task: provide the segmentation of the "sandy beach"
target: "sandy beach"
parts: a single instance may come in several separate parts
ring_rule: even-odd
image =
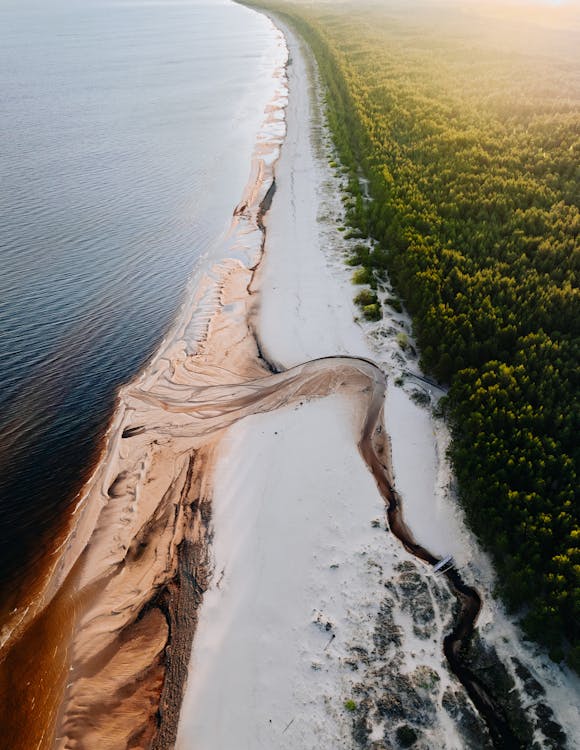
[[[321,90],[311,56],[291,31],[273,19],[274,50],[263,129],[258,134],[250,178],[217,254],[204,260],[192,283],[193,299],[142,376],[123,388],[102,458],[82,497],[43,589],[4,637],[9,646],[42,611],[67,624],[66,646],[55,657],[58,675],[43,725],[37,734],[37,748],[228,750],[391,747],[401,726],[415,727],[421,748],[493,748],[491,733],[444,657],[443,642],[457,619],[456,597],[447,580],[403,546],[390,528],[386,512],[394,483],[414,540],[429,551],[428,560],[452,554],[467,585],[476,587],[484,600],[478,623],[488,657],[503,664],[520,711],[532,721],[539,702],[568,737],[579,736],[578,680],[527,643],[492,595],[494,572],[463,522],[445,455],[449,435],[429,409],[443,393],[421,379],[416,352],[399,348],[397,333],[413,334],[406,314],[387,309],[380,323],[361,322],[345,260],[349,242],[338,229],[342,222],[341,177],[328,164],[331,146],[322,115]],[[540,726],[533,724],[534,740],[545,742]],[[532,699],[532,682],[542,688]]]

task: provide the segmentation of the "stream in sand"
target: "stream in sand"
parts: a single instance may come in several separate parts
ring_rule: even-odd
[[[198,747],[198,737],[182,723],[195,708],[185,695],[184,712],[180,719],[185,690],[195,686],[195,669],[201,658],[195,636],[208,591],[228,582],[229,571],[215,577],[211,538],[220,534],[219,524],[214,528],[211,515],[221,499],[218,476],[227,435],[247,421],[325,399],[347,399],[352,423],[344,431],[344,441],[353,440],[387,507],[390,528],[408,553],[431,565],[438,559],[416,540],[401,516],[401,500],[395,491],[389,441],[383,420],[387,383],[383,370],[367,358],[340,353],[282,366],[264,342],[262,295],[266,213],[274,200],[281,200],[288,184],[286,172],[278,193],[274,174],[286,134],[285,112],[288,104],[288,70],[293,77],[308,75],[293,37],[293,65],[287,69],[287,48],[283,33],[271,27],[277,45],[273,57],[273,96],[257,141],[250,180],[223,243],[221,257],[207,262],[197,276],[194,297],[165,343],[143,373],[120,391],[118,405],[100,462],[83,493],[45,583],[28,609],[14,620],[11,637],[19,648],[40,625],[54,636],[52,699],[31,747],[82,748],[147,748]],[[462,661],[461,646],[468,639],[479,612],[480,596],[453,569],[445,575],[460,605],[444,648],[451,668],[484,718],[495,747],[519,747],[496,700]],[[292,738],[293,725],[299,728],[300,718],[291,718],[283,729],[277,747],[308,747]],[[208,741],[199,740],[201,750],[230,750],[231,740],[211,741],[212,725]],[[316,739],[315,747],[332,745],[333,735]],[[448,675],[445,680],[457,690],[461,687]],[[240,538],[248,534],[248,528],[237,528]],[[230,725],[232,736],[244,730]],[[432,650],[441,653],[441,640]],[[370,603],[376,617],[377,600]],[[258,736],[249,724],[250,737]]]

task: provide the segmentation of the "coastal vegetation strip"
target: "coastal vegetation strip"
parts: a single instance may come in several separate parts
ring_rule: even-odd
[[[347,215],[350,228],[362,238],[352,261],[371,283],[388,274],[411,314],[425,370],[450,387],[444,405],[453,433],[451,455],[469,522],[493,556],[505,602],[522,614],[526,632],[550,648],[552,656],[580,669],[580,531],[577,490],[579,397],[577,364],[580,352],[578,275],[580,86],[570,33],[553,29],[545,34],[526,27],[526,45],[515,37],[506,45],[507,21],[446,11],[410,13],[397,6],[367,3],[313,4],[262,2],[255,4],[278,12],[299,31],[315,53],[327,93],[327,116],[341,164],[348,180]],[[373,294],[358,300],[369,317],[377,316]]]

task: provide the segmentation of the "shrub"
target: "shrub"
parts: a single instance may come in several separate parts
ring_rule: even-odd
[[[356,710],[357,706],[356,702],[351,699],[349,699],[345,701],[344,706],[346,710],[350,712],[354,712]]]
[[[387,298],[386,303],[387,304],[397,312],[402,314],[403,310],[402,304],[401,302],[398,298],[394,297],[391,297]]]
[[[377,295],[372,291],[368,289],[363,289],[358,293],[354,299],[355,303],[363,308],[370,305],[377,304],[378,300]]]
[[[368,265],[370,256],[370,250],[368,246],[362,243],[358,243],[352,248],[353,256],[357,258],[359,265]]]
[[[364,267],[356,270],[353,275],[352,280],[353,284],[370,284],[372,279],[371,273],[369,269]]]
[[[363,311],[364,317],[368,320],[372,321],[376,321],[380,320],[382,316],[382,312],[379,303],[374,303],[363,307]]]
[[[405,333],[402,332],[398,334],[397,335],[396,339],[398,344],[403,351],[405,351],[409,348],[409,344],[408,337]]]

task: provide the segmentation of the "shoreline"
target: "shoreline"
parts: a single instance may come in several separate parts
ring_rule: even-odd
[[[278,72],[279,89],[269,116],[272,140],[259,140],[247,189],[234,214],[227,244],[229,256],[200,279],[191,316],[175,323],[175,338],[165,341],[144,372],[122,390],[105,457],[91,478],[92,489],[77,510],[86,528],[71,542],[53,589],[72,597],[75,632],[67,664],[70,682],[59,714],[59,748],[81,737],[107,750],[122,746],[168,748],[175,742],[186,671],[190,673],[188,689],[198,679],[189,651],[200,615],[207,629],[206,598],[219,607],[221,595],[248,599],[251,593],[230,565],[222,570],[213,553],[226,518],[220,508],[225,498],[231,513],[240,500],[249,512],[262,497],[258,475],[268,476],[267,455],[280,472],[298,456],[306,463],[308,455],[299,451],[303,440],[312,452],[321,450],[329,477],[320,485],[320,465],[311,466],[312,504],[323,491],[335,499],[349,476],[333,479],[341,455],[351,478],[351,497],[342,498],[341,516],[322,516],[345,546],[334,545],[332,555],[346,559],[324,571],[312,560],[322,582],[333,592],[335,572],[353,566],[354,578],[341,580],[345,593],[329,595],[320,621],[293,621],[310,649],[325,654],[299,674],[303,684],[312,687],[311,675],[323,674],[328,701],[313,718],[323,743],[338,726],[344,734],[336,742],[351,742],[351,717],[340,703],[341,690],[352,690],[362,705],[370,696],[355,693],[354,671],[372,674],[373,656],[355,659],[346,633],[365,632],[371,642],[385,633],[372,630],[380,595],[397,586],[395,615],[388,628],[400,628],[408,639],[419,626],[405,604],[403,583],[415,570],[385,525],[373,526],[377,505],[385,506],[356,447],[357,431],[369,408],[369,387],[382,388],[366,337],[370,328],[353,323],[353,305],[336,279],[324,283],[325,264],[311,258],[300,276],[313,243],[312,214],[306,223],[295,214],[296,236],[281,218],[288,206],[289,170],[275,176],[287,125],[279,117],[287,107],[287,61]],[[440,643],[434,648],[415,633],[413,660],[399,662],[400,672],[380,675],[386,678],[441,669]],[[417,568],[437,609],[437,634],[447,626],[450,607],[433,576]],[[284,748],[308,747],[294,732],[308,738],[308,712],[282,723]],[[349,537],[354,494],[364,507],[357,516],[357,552],[382,570],[371,579]],[[291,472],[277,492],[287,501],[278,508],[283,521],[302,486]],[[350,588],[360,580],[367,622],[363,627],[349,611],[362,605]],[[229,530],[251,545],[251,528],[238,516],[239,525]],[[327,555],[332,543],[325,534],[312,541],[317,554]],[[453,737],[455,731],[442,719],[430,738]],[[441,671],[438,699],[458,686]],[[261,730],[255,748],[271,747],[272,737]],[[310,533],[314,524],[298,515],[296,530]],[[301,314],[290,316],[286,297],[296,299]],[[266,553],[275,554],[276,539],[262,540]],[[399,659],[387,642],[379,657]],[[278,243],[285,237],[275,260],[265,249]],[[338,321],[330,338],[323,338],[330,319]],[[278,433],[289,440],[288,447],[274,447]],[[305,424],[317,439],[309,442],[302,437]],[[126,695],[120,704],[110,697],[115,690]],[[229,462],[246,478],[246,484],[237,480]],[[332,647],[322,652],[322,644],[332,632]],[[261,442],[256,432],[270,430],[279,426]],[[303,209],[310,198],[295,190]],[[193,742],[184,731],[179,748]],[[223,746],[210,743],[199,750],[220,750]],[[234,740],[242,728],[231,721]],[[211,623],[220,632],[224,624],[219,618]],[[70,589],[59,588],[57,580],[66,580]],[[276,586],[280,607],[285,594]],[[240,562],[255,565],[252,554]],[[286,694],[287,706],[297,698]],[[236,535],[227,540],[237,547]],[[275,673],[277,683],[286,673]]]
[[[107,488],[108,500],[82,565],[77,591],[93,591],[99,576],[105,585],[100,598],[93,601],[77,627],[71,669],[74,678],[63,703],[58,732],[65,747],[68,738],[82,737],[111,750],[125,743],[157,748],[172,748],[179,712],[184,676],[197,619],[197,607],[206,586],[211,491],[212,455],[221,435],[219,420],[190,434],[180,418],[167,417],[167,397],[177,396],[188,381],[203,391],[229,379],[229,367],[239,368],[237,378],[263,374],[259,363],[244,372],[242,367],[254,345],[242,311],[229,317],[223,310],[242,303],[242,290],[263,252],[263,233],[260,226],[263,202],[270,192],[284,129],[276,115],[285,107],[284,76],[284,52],[273,68],[274,94],[266,110],[267,116],[257,137],[249,180],[223,243],[224,259],[196,272],[195,295],[146,369],[120,393],[126,412],[115,435],[112,454],[120,456],[122,462],[106,462],[101,485]],[[130,528],[119,530],[118,522],[128,522],[122,505],[135,499],[140,507],[141,520],[131,519]],[[130,697],[116,706],[107,699],[112,679]],[[113,649],[113,656],[105,662],[98,678],[93,672],[94,654]],[[112,558],[106,538],[99,544],[100,526],[107,537],[113,530],[120,542]],[[133,633],[148,618],[143,634],[149,647],[143,655]],[[119,567],[116,583],[110,584],[111,565]],[[129,457],[119,444],[123,439],[131,442]],[[105,720],[100,703],[113,715]],[[90,680],[83,677],[87,667],[91,670]],[[131,563],[137,570],[126,575]],[[280,48],[281,36],[274,30]]]
[[[271,99],[256,138],[250,176],[226,237],[221,238],[221,258],[202,261],[189,283],[196,294],[182,306],[177,319],[144,369],[119,390],[115,412],[105,435],[101,455],[74,508],[66,532],[51,556],[53,561],[40,590],[18,618],[4,629],[4,649],[10,659],[24,634],[27,643],[32,631],[28,623],[55,619],[62,639],[68,624],[69,637],[62,655],[61,681],[44,688],[51,705],[47,714],[37,716],[40,747],[52,747],[50,726],[56,724],[56,748],[81,738],[114,749],[124,742],[154,742],[156,747],[170,746],[171,725],[177,722],[179,681],[165,690],[161,657],[170,651],[176,664],[186,661],[195,622],[195,612],[185,617],[185,631],[179,637],[181,654],[175,654],[180,588],[174,585],[179,576],[189,582],[192,563],[203,589],[204,550],[207,525],[206,477],[211,474],[211,453],[221,428],[215,423],[197,439],[181,437],[178,424],[174,440],[162,426],[155,440],[150,433],[155,431],[155,406],[146,405],[146,394],[156,387],[173,387],[177,393],[189,376],[209,384],[229,380],[229,364],[241,366],[237,378],[264,374],[260,363],[253,364],[251,332],[243,331],[246,315],[223,315],[224,306],[239,305],[263,249],[261,213],[271,191],[273,171],[284,134],[284,120],[279,115],[285,106],[283,38],[272,24],[273,42],[278,47],[277,60],[272,59]],[[68,617],[59,616],[59,600],[65,599]],[[199,365],[199,375],[187,371],[190,360]],[[142,424],[131,422],[136,413],[143,415]],[[58,694],[68,678],[64,699]],[[251,361],[249,372],[243,372],[244,361]],[[158,726],[156,705],[164,718]],[[115,690],[126,698],[114,699]],[[27,745],[26,737],[13,737]]]

